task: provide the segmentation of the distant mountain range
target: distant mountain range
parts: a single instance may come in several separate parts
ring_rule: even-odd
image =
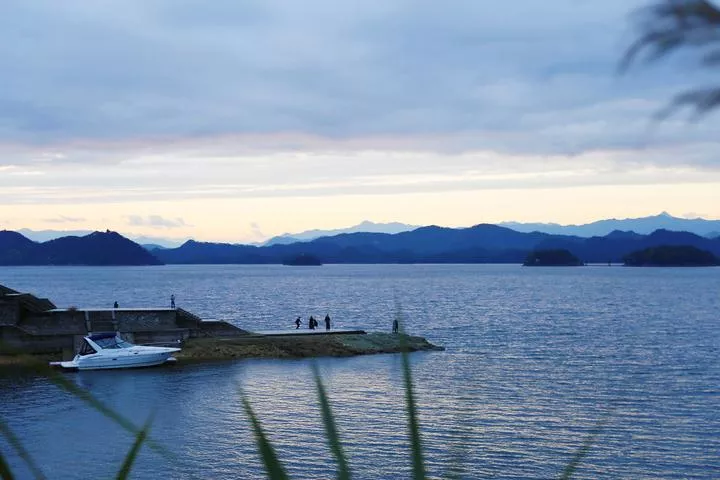
[[[179,264],[279,264],[302,255],[311,255],[324,264],[333,263],[521,263],[532,250],[566,249],[583,261],[592,263],[619,262],[627,254],[650,247],[688,245],[720,255],[720,237],[708,238],[693,233],[660,229],[648,234],[617,230],[602,236],[585,237],[576,235],[560,235],[537,231],[523,232],[497,225],[481,224],[467,228],[423,227],[397,233],[356,232],[322,236],[309,241],[286,244],[277,243],[264,246],[188,241],[176,248],[155,248],[150,251],[114,232],[96,232],[83,236],[70,236],[43,242],[35,242],[16,232],[0,231],[0,265],[154,265],[162,263]],[[682,220],[666,215],[645,218],[659,218],[667,221]]]
[[[649,234],[660,229],[689,232],[709,238],[715,238],[720,237],[720,220],[708,220],[700,218],[691,219],[674,217],[666,212],[662,212],[658,215],[638,218],[624,219],[608,219],[580,225],[562,225],[551,223],[531,223],[503,222],[498,224],[521,232],[541,232],[559,235],[573,235],[583,237],[604,236],[614,231],[630,231],[641,234]]]
[[[302,254],[315,256],[324,263],[522,263],[530,251],[540,249],[566,249],[586,263],[620,262],[624,256],[636,250],[663,245],[688,245],[720,255],[720,238],[710,239],[686,232],[658,230],[649,235],[618,231],[612,232],[608,236],[587,238],[567,235],[555,235],[539,232],[525,233],[494,225],[482,224],[470,228],[456,229],[431,226],[395,234],[373,233],[354,233],[323,237],[307,242],[300,242],[287,245],[276,244],[265,247],[189,241],[178,248],[152,251],[164,263],[215,264],[276,264]]]
[[[502,222],[497,224],[519,232],[539,232],[557,235],[569,235],[583,237],[604,236],[616,230],[633,232],[643,234],[649,234],[659,229],[688,232],[709,238],[720,238],[720,220],[708,220],[700,218],[691,219],[674,217],[666,212],[657,215],[630,219],[608,219],[580,225],[562,225],[554,223],[538,223]],[[255,246],[268,246],[310,241],[318,238],[349,233],[385,233],[392,234],[414,230],[421,227],[397,222],[385,223],[377,223],[369,221],[364,221],[359,224],[345,228],[324,230],[316,229],[295,233],[288,233],[273,237],[265,241],[251,244]],[[42,230],[21,229],[17,231],[32,241],[41,242],[68,236],[85,236],[93,232],[88,230]],[[160,237],[127,235],[130,239],[150,250],[161,248],[177,248],[187,240],[182,240]]]
[[[364,221],[359,224],[351,227],[338,229],[324,230],[316,229],[293,234],[288,233],[278,236],[273,237],[266,241],[256,244],[260,246],[283,245],[305,241],[310,241],[322,237],[350,233],[384,233],[393,234],[413,230],[420,227],[415,225],[410,225],[396,222],[386,223],[376,223],[369,221]]]

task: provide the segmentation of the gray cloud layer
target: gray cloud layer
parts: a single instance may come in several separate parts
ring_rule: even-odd
[[[492,149],[500,151],[574,154],[589,150],[636,147],[647,141],[647,118],[676,91],[703,79],[703,74],[669,67],[637,72],[619,79],[615,74],[617,62],[630,39],[627,15],[643,2],[623,0],[521,0],[503,3],[482,1],[374,0],[339,2],[316,0],[293,2],[274,0],[200,2],[196,1],[42,2],[7,0],[0,9],[0,60],[4,82],[0,94],[0,141],[7,144],[67,144],[78,140],[121,141],[150,138],[203,137],[225,134],[267,134],[293,131],[337,140],[387,136],[415,139],[425,135],[470,134],[458,145],[451,139],[432,145],[433,150]],[[671,143],[709,139],[709,128],[673,123],[662,126],[658,141]]]

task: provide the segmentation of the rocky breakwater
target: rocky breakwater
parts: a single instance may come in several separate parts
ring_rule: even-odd
[[[412,352],[417,351],[444,350],[444,348],[432,344],[422,337],[399,334],[372,332],[371,333],[294,335],[253,335],[223,338],[202,338],[190,339],[185,342],[181,351],[176,356],[180,363],[186,363],[247,358],[299,358],[329,356],[338,357],[384,353],[398,353],[404,350]]]

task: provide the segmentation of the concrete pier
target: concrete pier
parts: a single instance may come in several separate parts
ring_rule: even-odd
[[[218,338],[248,335],[248,332],[223,321],[205,321],[190,312],[180,308],[119,308],[103,309],[57,308],[50,300],[36,297],[30,294],[18,292],[0,285],[0,350],[7,352],[16,352],[36,354],[74,354],[83,337],[91,333],[120,332],[129,342],[141,344],[178,344],[192,338]]]
[[[101,309],[58,308],[49,300],[18,292],[0,285],[0,365],[22,363],[17,354],[42,355],[45,360],[71,359],[87,334],[116,332],[132,343],[181,346],[183,350],[175,356],[182,362],[188,362],[245,358],[298,358],[316,356],[343,356],[408,351],[440,349],[421,337],[386,333],[367,333],[362,330],[345,328],[329,330],[294,329],[249,332],[223,321],[212,320],[206,321],[182,308],[123,308]]]

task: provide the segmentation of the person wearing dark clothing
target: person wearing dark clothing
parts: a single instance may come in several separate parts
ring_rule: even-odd
[[[325,322],[326,330],[330,330],[331,328],[331,320],[328,313],[326,316],[324,320]]]
[[[399,323],[397,319],[395,319],[393,320],[392,329],[392,333],[398,333],[399,329]]]
[[[113,307],[114,308],[116,309],[119,308],[119,305],[117,301],[115,301]]]
[[[176,308],[175,303],[175,295],[173,294],[171,294],[170,301],[170,307],[171,309],[175,309]]]
[[[296,321],[295,319],[296,329],[299,329],[302,322],[301,323],[301,318],[299,317],[297,317]]]
[[[316,321],[313,316],[310,316],[309,321],[309,329],[314,330],[316,325]]]

